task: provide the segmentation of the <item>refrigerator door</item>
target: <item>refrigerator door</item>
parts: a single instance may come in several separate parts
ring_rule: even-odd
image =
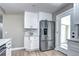
[[[55,26],[54,22],[48,22],[48,38],[47,39],[48,45],[47,49],[50,50],[50,49],[54,49],[55,45]]]
[[[48,32],[46,31],[48,31],[47,26],[48,28],[47,21],[41,21],[40,24],[40,45],[39,43],[40,47],[40,50],[43,51],[47,50],[47,36]]]

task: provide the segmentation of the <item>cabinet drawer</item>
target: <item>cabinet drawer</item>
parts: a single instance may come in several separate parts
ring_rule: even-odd
[[[30,40],[38,40],[40,38],[38,37],[30,37]]]

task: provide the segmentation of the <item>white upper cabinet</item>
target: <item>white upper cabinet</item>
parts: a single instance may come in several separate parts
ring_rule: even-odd
[[[79,24],[79,3],[75,3],[74,6],[74,22],[75,24]]]
[[[39,20],[45,20],[52,21],[52,13],[40,12],[39,13]]]
[[[52,13],[40,12],[25,12],[24,15],[24,28],[38,28],[39,27],[39,23],[41,20],[45,20],[52,21]]]
[[[38,21],[37,23],[38,17],[38,13],[34,12],[25,12],[24,19],[24,28],[37,28],[37,25]]]

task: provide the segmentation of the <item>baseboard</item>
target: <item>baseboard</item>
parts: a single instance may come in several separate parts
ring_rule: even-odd
[[[40,50],[38,49],[26,49],[24,47],[20,47],[18,48],[11,48],[12,51],[17,50],[25,49],[26,51],[31,51]]]
[[[25,48],[23,47],[19,47],[17,48],[11,48],[12,51],[16,50],[20,50]]]
[[[27,51],[39,51],[39,49],[24,49]]]

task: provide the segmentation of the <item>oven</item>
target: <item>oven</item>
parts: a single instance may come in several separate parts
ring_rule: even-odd
[[[6,44],[2,44],[4,45],[0,46],[0,56],[6,56]]]

